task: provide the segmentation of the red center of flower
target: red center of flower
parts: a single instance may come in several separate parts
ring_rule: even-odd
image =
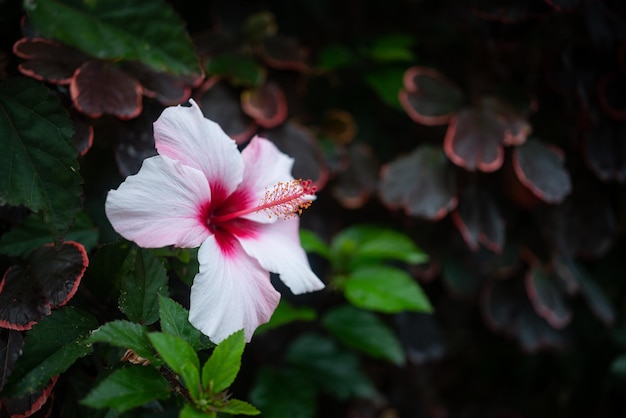
[[[308,208],[311,204],[317,188],[313,186],[311,180],[300,180],[285,182],[279,182],[271,189],[266,189],[264,196],[256,206],[250,206],[243,209],[218,215],[211,216],[210,222],[216,224],[221,224],[251,213],[262,212],[266,213],[270,217],[275,216],[279,218],[287,219],[302,213],[302,210]]]

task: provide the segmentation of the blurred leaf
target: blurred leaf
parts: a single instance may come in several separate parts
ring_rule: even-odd
[[[199,367],[200,368],[199,358],[194,349],[184,340],[177,336],[169,334],[155,332],[147,335],[155,349],[166,364],[176,373],[181,376],[192,398],[196,401],[200,399],[201,388]]]
[[[529,299],[538,315],[545,319],[552,327],[559,329],[563,328],[569,324],[572,318],[572,313],[565,301],[563,292],[558,286],[556,282],[556,276],[549,275],[539,267],[529,269],[526,275],[525,280],[526,289]]]
[[[26,60],[20,64],[18,68],[23,74],[41,81],[45,81],[57,84],[69,84],[75,72],[89,57],[75,49],[54,41],[43,38],[22,38],[14,44],[13,50],[16,55]]]
[[[297,321],[312,321],[316,318],[317,314],[314,309],[307,307],[295,307],[287,302],[285,299],[281,299],[269,322],[263,324],[255,331],[255,335]]]
[[[260,126],[267,129],[273,128],[283,123],[287,117],[287,100],[281,88],[276,84],[269,82],[261,85],[252,89],[244,90],[241,94],[241,104],[242,110],[256,122]]]
[[[260,86],[266,78],[265,71],[252,57],[246,55],[233,53],[225,53],[220,55],[210,57],[205,64],[205,70],[207,75],[214,75],[226,78],[235,86],[250,87]]]
[[[403,72],[401,80],[404,88],[400,93],[396,92],[396,101],[400,102],[402,107],[415,122],[428,126],[443,125],[447,123],[455,112],[460,109],[464,101],[464,96],[458,87],[434,69],[423,67],[412,67]]]
[[[257,127],[253,120],[242,111],[240,101],[240,93],[224,81],[218,81],[214,78],[208,79],[194,96],[206,117],[218,123],[227,134],[232,137],[239,145],[249,140],[256,131]]]
[[[159,301],[160,323],[162,331],[169,334],[177,336],[185,340],[195,350],[206,348],[207,343],[201,332],[191,325],[188,319],[189,311],[176,302],[169,298],[159,295]]]
[[[524,143],[531,130],[529,123],[506,103],[490,97],[485,97],[470,107],[464,108],[456,113],[451,119],[444,140],[444,150],[449,159],[455,164],[469,171],[494,172],[502,166],[504,159],[504,145],[518,146]]]
[[[618,376],[622,378],[626,378],[626,354],[623,354],[614,359],[611,365],[611,373]]]
[[[50,242],[50,234],[48,225],[43,221],[42,217],[35,214],[30,214],[23,223],[14,227],[6,233],[0,238],[0,253],[14,257],[25,257],[33,250],[38,247]],[[98,242],[98,231],[91,220],[85,212],[80,211],[76,217],[74,222],[65,236],[65,241],[75,241],[81,243],[88,252],[95,248]]]
[[[388,106],[397,110],[403,110],[402,106],[399,100],[399,93],[403,86],[403,76],[404,72],[403,68],[391,67],[368,71],[364,76],[366,82],[377,94],[382,101]]]
[[[69,307],[54,312],[34,326],[26,337],[22,356],[18,360],[8,382],[3,391],[3,395],[11,397],[24,395],[45,387],[49,380],[68,369],[77,359],[86,355],[92,351],[92,345],[87,343],[86,339],[92,330],[98,328],[98,323],[89,313]]]
[[[408,35],[394,34],[380,37],[375,40],[372,45],[363,50],[364,54],[371,59],[377,62],[407,62],[414,61],[415,57],[412,49],[415,43],[415,37]]]
[[[122,290],[119,300],[119,309],[127,316],[130,321],[149,325],[157,321],[159,317],[159,306],[158,301],[159,295],[167,296],[167,277],[166,270],[161,261],[147,250],[139,248],[134,248],[129,255],[125,262],[125,271],[122,277]]]
[[[404,311],[431,312],[433,309],[427,297],[417,282],[405,272],[396,268],[384,266],[370,266],[357,269],[349,275],[345,282],[344,295],[353,305],[362,308],[387,313],[395,313]]]
[[[0,146],[4,151],[0,159],[0,204],[23,205],[36,212],[43,210],[45,220],[57,241],[66,230],[81,206],[79,196],[81,192],[76,153],[73,142],[73,125],[66,111],[62,109],[57,99],[50,95],[49,90],[42,84],[29,79],[18,78],[0,84]]]
[[[529,140],[523,145],[514,150],[513,159],[514,168],[518,178],[531,192],[544,201],[552,204],[561,203],[572,190],[572,185],[569,173],[564,166],[564,156],[561,150],[555,147],[545,144],[538,140]]]
[[[241,359],[245,346],[245,338],[243,330],[239,330],[223,340],[220,344],[216,346],[211,356],[204,365],[202,369],[202,383],[205,390],[214,393],[220,392],[226,389],[233,383],[241,366]]]
[[[584,151],[584,155],[591,170],[595,173],[597,177],[604,181],[616,180],[620,182],[626,181],[626,124],[613,121],[600,113],[596,120],[592,122],[586,137],[583,143]]]
[[[229,399],[224,405],[220,405],[218,408],[220,412],[225,413],[236,415],[256,415],[260,414],[260,411],[250,404],[246,402],[236,399]]]
[[[331,71],[346,67],[352,63],[356,58],[354,53],[348,47],[341,45],[330,45],[320,51],[318,59],[318,66],[325,70]]]
[[[460,201],[458,206],[452,214],[452,219],[468,246],[473,251],[478,251],[480,243],[496,253],[501,253],[505,243],[506,225],[504,219],[493,194],[489,191],[475,185],[471,185],[463,191],[460,197]]]
[[[313,232],[309,230],[303,229],[299,230],[301,244],[304,250],[309,253],[314,253],[328,259],[330,257],[329,246],[324,242]]]
[[[250,395],[251,400],[262,412],[264,417],[271,418],[312,418],[316,416],[316,390],[314,384],[310,380],[312,376],[295,370],[275,370],[265,367],[260,369]]]
[[[262,49],[261,54],[263,59],[268,66],[280,70],[291,70],[303,72],[308,70],[307,58],[306,53],[300,46],[296,40],[282,36],[269,36],[261,40]]]
[[[376,390],[370,380],[361,368],[358,358],[354,353],[343,350],[335,345],[332,340],[313,334],[306,334],[293,341],[289,348],[286,356],[289,363],[297,367],[303,372],[309,375],[319,388],[341,399],[347,399],[353,397],[369,398],[376,394]],[[263,402],[254,402],[260,405],[263,411]]]
[[[116,61],[123,60],[135,60],[143,62],[158,71],[170,72],[176,74],[199,74],[198,63],[191,40],[184,30],[184,24],[169,4],[161,0],[144,0],[129,2],[122,0],[93,1],[69,0],[32,0],[24,3],[24,7],[31,22],[44,37],[55,39],[100,59]]]
[[[84,404],[93,408],[102,408],[109,407],[121,412],[140,406],[157,399],[166,399],[170,397],[171,393],[168,383],[159,373],[157,370],[151,367],[137,366],[132,366],[114,372],[103,380],[89,392],[88,396],[81,401]]]
[[[462,296],[477,297],[482,289],[485,275],[481,273],[478,269],[474,268],[472,261],[465,258],[460,257],[456,254],[446,251],[442,255],[442,278],[444,282],[453,294],[457,294]],[[470,258],[474,260],[476,256]]]
[[[123,120],[135,118],[142,112],[142,97],[143,89],[138,80],[111,62],[95,60],[88,60],[75,73],[70,85],[70,92],[74,105],[78,111],[92,118],[97,118],[105,114],[113,115]]]
[[[615,320],[616,315],[615,308],[594,277],[578,263],[572,260],[557,260],[555,263],[556,272],[565,282],[573,285],[575,291],[580,292],[592,311],[604,324],[608,326],[612,325]]]
[[[147,336],[148,330],[145,326],[124,320],[116,320],[103,325],[92,333],[86,341],[88,343],[101,342],[105,342],[117,347],[134,350],[133,351],[138,355],[149,360],[154,364],[159,365],[160,361],[156,358],[154,350]]]
[[[429,257],[407,236],[391,229],[366,225],[359,225],[343,230],[331,241],[331,257],[334,265],[341,269],[345,268],[349,271],[365,265],[370,265],[386,260],[397,260],[412,264],[425,263]]]
[[[382,201],[391,208],[402,207],[408,215],[423,217],[430,220],[438,220],[442,218],[451,210],[455,208],[458,202],[456,195],[456,183],[453,170],[440,148],[428,146],[420,146],[409,155],[398,158],[382,168],[381,173],[381,180],[378,188]]]
[[[387,360],[397,365],[402,365],[405,361],[405,354],[402,345],[393,332],[381,319],[371,312],[356,309],[350,306],[342,306],[332,310],[325,315],[322,321],[324,325],[338,340],[351,347],[359,350],[373,357]]]
[[[328,176],[328,172],[325,161],[320,148],[315,138],[308,129],[289,121],[269,131],[263,131],[260,135],[265,137],[271,141],[283,152],[295,159],[292,175],[296,178],[307,179],[311,179],[316,186],[320,189],[325,183]]]

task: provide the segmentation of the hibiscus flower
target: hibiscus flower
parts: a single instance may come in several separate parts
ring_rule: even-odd
[[[271,284],[269,272],[275,272],[295,295],[320,289],[325,286],[312,271],[299,240],[299,212],[310,205],[316,191],[309,181],[296,180],[290,175],[294,160],[282,153],[267,139],[254,137],[240,154],[234,140],[228,137],[217,124],[205,118],[196,103],[191,100],[191,107],[168,107],[154,124],[155,145],[159,155],[146,159],[137,175],[130,176],[115,190],[109,191],[106,202],[106,213],[116,232],[142,247],[157,248],[171,245],[184,248],[198,248],[199,272],[194,278],[190,299],[190,322],[216,343],[242,328],[249,342],[256,327],[269,320],[281,297]]]

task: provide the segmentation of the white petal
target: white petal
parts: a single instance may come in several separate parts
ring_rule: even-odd
[[[287,220],[280,220],[275,223],[259,225],[259,231],[253,236],[237,237],[247,254],[257,259],[263,268],[280,275],[281,280],[287,285],[294,294],[299,294],[322,289],[325,285],[311,270],[306,254],[301,246],[298,232],[299,218],[295,217]]]
[[[291,172],[293,166],[294,160],[290,157],[283,153],[271,142],[267,139],[255,136],[241,153],[244,163],[244,176],[239,188],[247,191],[246,195],[251,197],[253,201],[258,202],[264,197],[266,189],[271,189],[279,182],[287,182],[293,179]],[[258,212],[243,216],[244,218],[264,223],[272,223],[276,221],[276,217],[269,218],[267,214],[263,212]]]
[[[226,196],[231,194],[243,178],[243,161],[234,140],[227,136],[218,124],[205,118],[197,104],[191,99],[192,107],[179,106],[166,108],[154,124],[155,145],[158,153],[179,161],[184,164],[202,171],[207,177],[215,196],[217,189],[222,188]]]
[[[211,191],[206,178],[203,173],[166,157],[156,156],[144,160],[142,167],[136,175],[130,176],[115,190],[111,190],[108,194],[105,205],[106,214],[113,227],[119,234],[143,247],[156,248],[171,245],[187,248],[197,247],[211,234],[202,218],[202,209],[211,202]]]
[[[256,328],[270,319],[280,299],[280,295],[271,285],[268,272],[260,266],[256,260],[248,256],[233,237],[227,253],[222,252],[215,236],[211,236],[201,245],[198,255],[200,270],[194,279],[191,291],[189,321],[198,329],[206,335],[216,344],[237,330],[244,329],[247,342],[249,342]]]

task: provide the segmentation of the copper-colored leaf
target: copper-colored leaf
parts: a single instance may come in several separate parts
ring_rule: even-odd
[[[165,106],[174,105],[182,103],[189,99],[191,92],[191,88],[198,85],[203,79],[203,75],[191,76],[178,76],[163,72],[158,72],[143,64],[138,62],[129,62],[124,64],[124,68],[128,73],[137,78],[143,87],[143,92],[146,96],[153,97]]]
[[[598,80],[597,85],[597,95],[600,106],[613,120],[626,121],[626,76],[613,73],[605,75]]]
[[[70,85],[70,91],[73,102],[77,109],[88,116],[96,118],[104,114],[114,115],[121,119],[130,119],[140,115],[142,108],[142,88],[138,80],[132,77],[112,63],[98,60],[91,60],[84,63],[77,71]]]
[[[513,166],[518,179],[539,198],[548,203],[554,204],[562,202],[572,191],[572,185],[569,173],[564,166],[564,157],[562,151],[555,147],[545,144],[538,140],[532,140],[515,149],[513,155]]]
[[[571,322],[572,314],[565,301],[563,292],[558,285],[555,276],[550,274],[540,267],[536,266],[528,271],[525,277],[525,283],[526,291],[530,301],[538,315],[545,319],[552,327],[559,329],[563,328]]]
[[[225,132],[239,144],[243,143],[250,139],[258,127],[251,118],[242,111],[237,93],[225,83],[219,81],[215,78],[209,78],[201,87],[194,97],[206,117],[214,121],[220,125]]]
[[[552,207],[545,218],[545,225],[546,235],[551,239],[557,253],[565,258],[572,258],[576,256],[583,256],[589,258],[601,257],[610,249],[617,232],[618,226],[616,216],[605,191],[600,189],[601,184],[578,182],[576,191],[560,205]]]
[[[346,167],[338,173],[332,191],[335,198],[346,208],[355,209],[364,205],[372,194],[376,191],[377,181],[378,167],[371,148],[365,144],[361,143],[353,143],[346,147],[345,153]]]
[[[162,111],[162,106],[153,101],[147,101],[144,111],[136,118],[128,121],[120,122],[117,132],[117,142],[115,150],[115,156],[119,170],[123,177],[136,174],[139,170],[144,160],[157,154],[154,141],[153,130],[153,122],[158,118]]]
[[[29,329],[44,316],[50,314],[51,308],[57,308],[66,304],[73,296],[77,290],[88,263],[87,255],[83,246],[75,242],[65,242],[59,247],[47,245],[38,248],[29,256],[27,266],[13,266],[5,273],[0,286],[0,327],[17,330],[25,330]]]
[[[310,179],[319,190],[323,188],[328,178],[328,171],[320,148],[316,140],[310,132],[305,128],[291,122],[287,122],[279,127],[271,130],[262,132],[260,135],[265,137],[273,142],[280,150],[294,158],[294,166],[292,174],[295,178]]]
[[[481,300],[481,307],[486,323],[495,331],[511,337],[515,338],[526,351],[533,352],[543,348],[563,348],[567,341],[566,336],[563,331],[552,328],[547,322],[535,313],[524,291],[522,281],[515,279],[497,280],[490,282],[485,286]]]
[[[506,105],[496,100],[486,98],[474,107],[463,109],[451,119],[444,141],[444,150],[452,162],[470,171],[478,170],[485,172],[490,172],[500,169],[504,160],[504,145],[519,145],[523,143],[530,132],[530,125]]]
[[[591,276],[580,264],[572,260],[557,260],[555,264],[555,272],[564,282],[568,284],[568,289],[575,293],[581,293],[592,311],[605,325],[609,326],[613,324],[615,319],[616,314],[615,309],[608,297],[596,281],[595,277]]]
[[[7,413],[13,418],[24,417],[28,417],[38,412],[48,412],[40,416],[47,417],[51,415],[51,410],[46,411],[41,408],[52,398],[51,393],[59,377],[57,376],[52,378],[46,387],[20,398],[7,398],[3,399],[3,405]],[[49,406],[48,409],[52,409]]]
[[[276,35],[264,38],[261,42],[262,49],[261,54],[268,66],[279,69],[293,70],[303,72],[307,71],[309,67],[307,63],[307,55],[303,48],[294,39]]]
[[[241,95],[241,105],[244,112],[254,120],[260,126],[267,129],[273,128],[283,123],[287,116],[287,101],[285,96],[280,87],[273,83],[266,83],[257,88],[244,90]]]
[[[456,188],[453,170],[445,156],[438,148],[427,146],[421,146],[409,155],[399,158],[383,167],[381,171],[381,180],[379,186],[379,191],[382,201],[391,208],[403,207],[407,214],[433,220],[438,220],[442,218],[457,205]]]
[[[15,43],[13,47],[13,52],[18,56],[27,60],[19,65],[18,69],[24,74],[39,80],[45,81],[58,84],[69,84],[75,72],[89,57],[75,49],[54,41],[42,38],[22,38]]]
[[[474,251],[478,250],[480,242],[494,252],[501,252],[504,245],[505,239],[506,226],[502,215],[493,195],[486,190],[475,186],[470,186],[463,191],[460,197],[460,201],[458,206],[452,214],[452,219],[457,227],[468,246]]]
[[[405,90],[401,90],[399,94],[399,100],[407,114],[416,122],[427,126],[443,125],[448,123],[453,114],[459,110],[464,100],[463,95],[459,88],[441,74],[431,68],[419,67],[411,67],[404,73],[404,82]]]

